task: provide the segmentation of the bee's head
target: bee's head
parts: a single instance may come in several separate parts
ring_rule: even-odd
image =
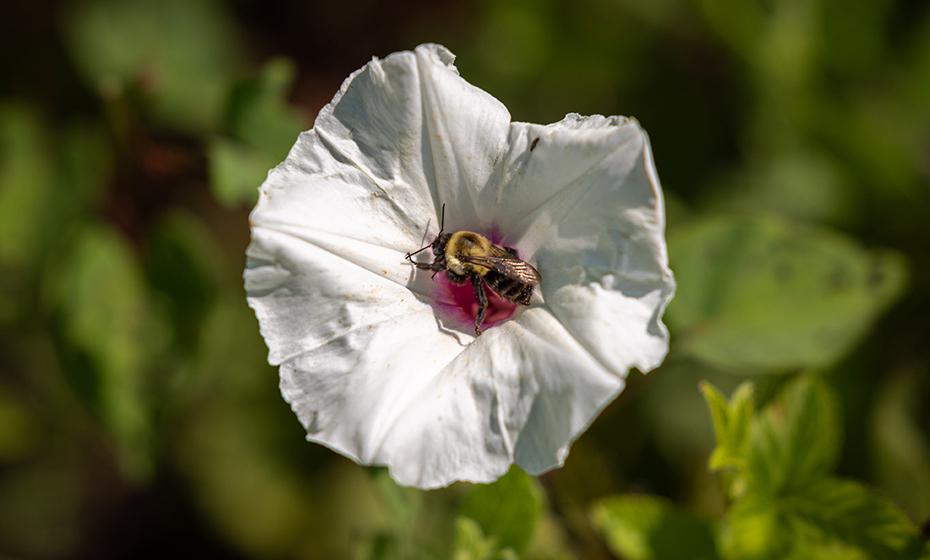
[[[434,240],[431,244],[431,247],[434,255],[438,257],[443,255],[445,251],[447,245],[452,235],[453,234],[447,233],[440,233]]]
[[[444,255],[445,249],[451,237],[451,234],[444,233],[444,212],[445,204],[443,204],[441,212],[440,231],[431,243],[422,247],[415,251],[406,253],[405,258],[412,261],[411,257],[431,247],[433,254],[437,257]]]

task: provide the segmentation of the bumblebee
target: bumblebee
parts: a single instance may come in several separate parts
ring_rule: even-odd
[[[479,306],[475,321],[475,335],[480,335],[488,304],[487,295],[484,288],[485,284],[502,298],[517,304],[529,305],[535,287],[541,283],[541,276],[534,267],[520,258],[516,249],[495,244],[483,235],[470,231],[462,230],[451,233],[444,233],[444,208],[443,204],[440,232],[431,243],[415,251],[405,254],[405,258],[420,270],[433,270],[433,276],[445,270],[449,280],[458,286],[470,280],[474,288]],[[429,248],[433,250],[434,260],[430,263],[417,262],[411,257]]]

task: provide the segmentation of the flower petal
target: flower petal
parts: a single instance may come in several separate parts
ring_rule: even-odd
[[[423,240],[428,219],[435,219],[442,202],[457,210],[447,217],[451,228],[475,221],[475,198],[479,189],[484,186],[506,143],[510,116],[505,107],[492,96],[461,79],[452,63],[454,56],[441,45],[424,45],[411,52],[394,53],[382,60],[374,59],[347,79],[331,103],[320,112],[313,129],[302,134],[285,161],[270,173],[261,190],[261,197],[251,217],[253,225],[271,228],[282,226],[313,229],[409,252]]]
[[[269,362],[276,365],[292,357],[316,348],[349,331],[432,308],[422,294],[428,291],[428,278],[418,278],[407,288],[410,269],[401,265],[404,256],[396,251],[361,242],[343,239],[330,234],[285,232],[255,227],[252,242],[248,248],[245,281],[249,304],[256,312],[262,334],[269,348]]]
[[[414,282],[412,269],[402,255],[422,245],[430,220],[437,230],[436,215],[442,201],[457,209],[447,217],[451,226],[475,212],[471,196],[485,183],[506,141],[509,113],[496,99],[461,79],[452,63],[454,56],[441,45],[424,45],[411,52],[394,53],[383,60],[375,59],[347,79],[331,103],[322,110],[312,130],[303,133],[285,161],[269,173],[250,219],[254,235],[245,276],[250,303],[255,309],[270,350],[269,358],[274,364],[319,344],[337,333],[410,310],[399,303],[416,301],[404,285],[423,295],[432,290],[427,276],[417,275]]]
[[[534,260],[544,279],[541,288],[545,303],[581,344],[610,369],[620,374],[634,366],[645,372],[657,367],[668,351],[668,333],[660,318],[674,291],[674,279],[668,267],[664,233],[664,212],[662,195],[646,135],[635,121],[619,117],[582,117],[571,114],[562,121],[546,126],[514,123],[511,133],[508,153],[504,159],[509,169],[485,196],[494,197],[500,226],[507,242],[519,248],[524,258]]]
[[[308,437],[364,464],[386,464],[397,482],[424,488],[442,487],[458,480],[488,482],[501,476],[515,460],[530,472],[537,474],[561,464],[569,444],[622,388],[623,380],[607,371],[565,332],[563,327],[543,308],[535,308],[486,333],[464,348],[455,337],[438,331],[431,313],[419,313],[352,331],[315,350],[290,359],[281,366],[281,389],[308,431]]]

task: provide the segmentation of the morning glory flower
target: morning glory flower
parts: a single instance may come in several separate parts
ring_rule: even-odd
[[[397,483],[424,488],[442,487],[456,481],[491,482],[515,463],[534,475],[562,465],[571,444],[620,391],[631,367],[646,372],[658,366],[668,351],[668,333],[660,318],[675,288],[667,263],[662,195],[647,136],[634,119],[571,114],[548,126],[513,121],[501,102],[463,79],[453,64],[454,55],[440,45],[424,45],[370,62],[349,77],[309,131],[302,133],[285,161],[269,173],[250,219],[252,232],[244,277],[249,303],[256,313],[272,364],[279,366],[281,392],[307,431],[307,437],[365,465],[386,465]],[[446,231],[471,230],[514,250],[539,271],[542,279],[528,306],[514,304],[485,289],[491,299],[484,333],[475,337],[476,289],[451,283],[446,274],[417,269],[404,257],[436,237],[443,204]],[[413,257],[429,263],[430,250]]]

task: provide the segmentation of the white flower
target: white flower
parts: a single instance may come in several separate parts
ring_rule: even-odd
[[[256,312],[272,364],[280,366],[280,387],[311,439],[360,463],[386,465],[397,482],[422,488],[441,487],[457,480],[488,482],[500,477],[514,462],[535,475],[563,464],[570,445],[620,391],[631,366],[645,372],[658,366],[668,351],[668,335],[660,317],[675,288],[665,247],[663,199],[646,135],[635,121],[620,117],[570,115],[550,126],[513,122],[502,103],[459,77],[450,51],[436,44],[374,60],[353,74],[261,187],[260,199],[251,216],[252,236],[245,276],[248,301]],[[473,301],[453,292],[444,276],[414,269],[403,257],[436,237],[440,205],[445,204],[445,231],[471,229],[515,249],[542,274],[532,305],[514,310],[498,300],[490,327],[477,339],[473,333]]]

